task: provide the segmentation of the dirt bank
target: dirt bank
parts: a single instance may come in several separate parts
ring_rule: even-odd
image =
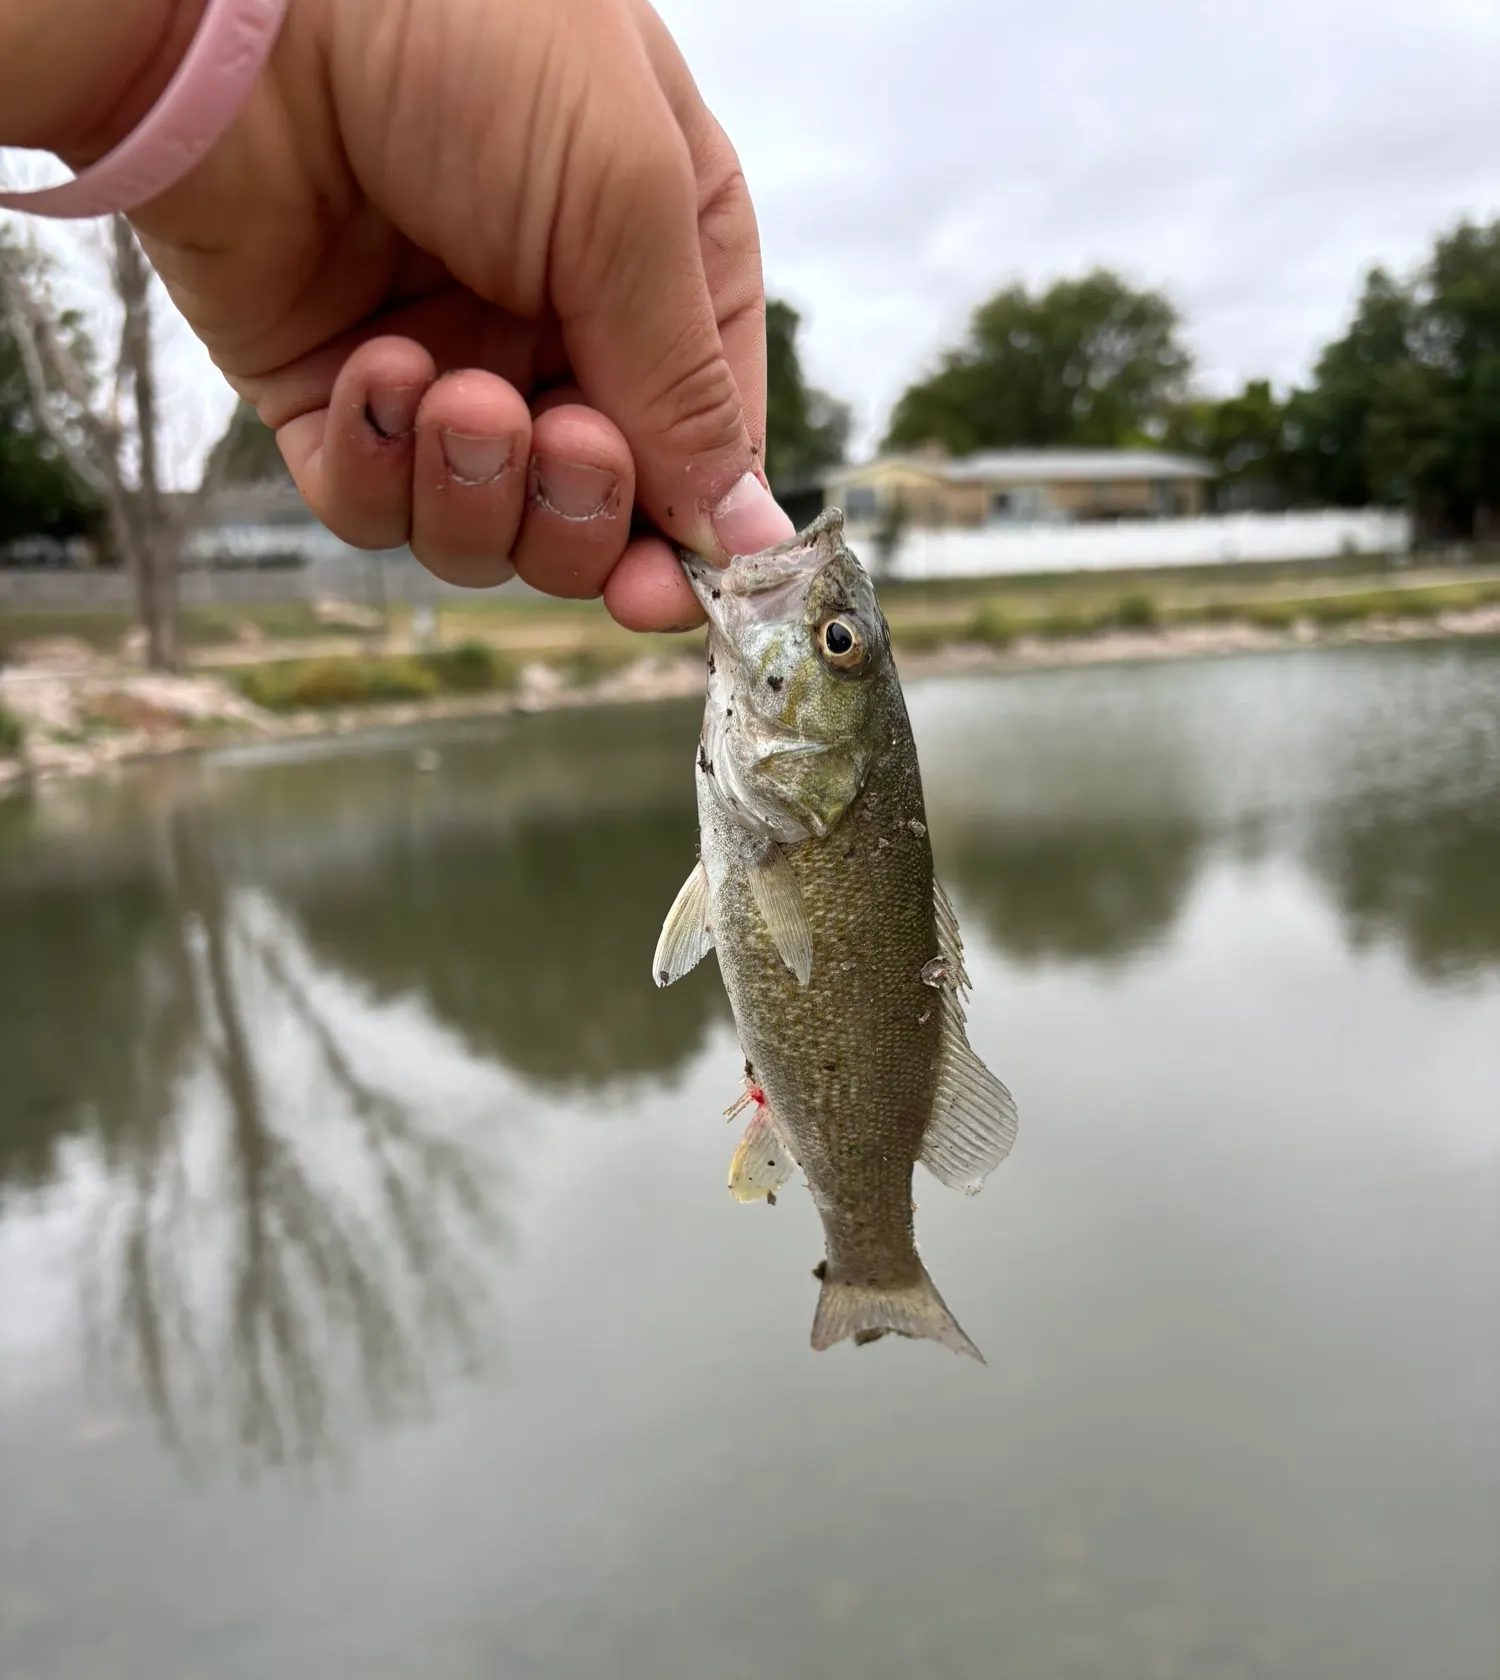
[[[19,757],[0,757],[0,790],[29,781],[101,773],[130,761],[251,741],[291,740],[455,719],[692,697],[703,693],[703,672],[699,658],[644,658],[595,682],[570,684],[558,670],[545,664],[527,665],[514,691],[276,715],[253,706],[225,680],[207,673],[176,677],[148,675],[79,660],[74,649],[70,661],[0,671],[0,713],[17,721],[23,737]],[[1303,620],[1284,632],[1239,622],[1187,624],[1140,631],[1116,630],[1079,638],[1019,637],[1004,648],[958,642],[928,651],[896,650],[901,671],[907,680],[977,671],[1023,671],[1076,665],[1207,657],[1323,645],[1371,644],[1500,635],[1500,604],[1426,617],[1380,618],[1325,628]]]

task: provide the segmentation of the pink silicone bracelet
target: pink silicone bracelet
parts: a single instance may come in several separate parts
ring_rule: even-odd
[[[186,55],[157,103],[133,132],[112,151],[69,182],[36,192],[0,195],[0,208],[56,218],[86,218],[129,211],[155,198],[187,176],[229,128],[271,52],[291,0],[209,0],[202,21]]]

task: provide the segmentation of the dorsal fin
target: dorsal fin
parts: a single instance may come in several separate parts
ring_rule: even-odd
[[[1008,1154],[1017,1134],[1017,1107],[1010,1092],[975,1055],[968,1043],[963,996],[970,986],[956,916],[941,886],[934,880],[934,912],[939,954],[948,971],[940,996],[941,1025],[938,1070],[933,1112],[925,1133],[919,1159],[944,1184],[974,1195],[993,1168]]]

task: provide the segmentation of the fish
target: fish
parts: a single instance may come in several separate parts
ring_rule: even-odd
[[[985,1363],[934,1286],[916,1250],[913,1178],[918,1161],[944,1185],[973,1194],[1010,1151],[1018,1131],[1015,1098],[968,1045],[965,1001],[971,989],[957,917],[935,873],[917,752],[886,622],[870,577],[845,540],[842,513],[831,507],[798,534],[760,553],[716,566],[684,549],[677,556],[708,617],[705,708],[694,764],[700,855],[668,910],[653,957],[654,982],[670,986],[715,952],[744,1055],[744,1091],[728,1113],[751,1112],[729,1173],[729,1190],[738,1200],[770,1202],[800,1168],[820,1217],[825,1242],[810,1344],[819,1352],[847,1339],[860,1346],[889,1335],[929,1340]]]

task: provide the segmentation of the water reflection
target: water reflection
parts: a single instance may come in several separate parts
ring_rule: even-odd
[[[56,1170],[64,1135],[94,1144],[103,1170],[79,1248],[84,1319],[93,1363],[147,1402],[163,1442],[194,1464],[227,1452],[246,1468],[316,1460],[338,1450],[352,1410],[385,1422],[423,1405],[435,1370],[473,1368],[485,1349],[493,1310],[486,1253],[501,1239],[503,1178],[494,1159],[428,1110],[430,1093],[404,1094],[361,1067],[359,1005],[334,998],[273,899],[227,880],[208,811],[190,799],[161,809],[156,873],[118,885],[102,902],[49,892],[6,902],[7,949],[19,934],[48,961],[25,975],[30,1009],[6,1024],[17,1036],[9,1056],[0,1171],[32,1186]]]
[[[1377,799],[1367,808],[1340,811],[1339,819],[1324,823],[1308,850],[1311,865],[1325,881],[1343,916],[1352,943],[1358,948],[1392,942],[1423,977],[1440,984],[1476,978],[1486,970],[1500,971],[1500,787],[1489,789],[1481,782],[1470,786],[1466,803],[1431,802],[1414,809],[1409,801],[1392,797]]]
[[[1012,960],[1026,964],[1046,960],[1110,962],[1131,957],[1163,940],[1183,910],[1203,851],[1203,837],[1184,826],[1180,813],[1165,813],[1161,822],[1126,821],[1077,825],[1031,821],[1012,826],[964,823],[940,842],[938,864],[967,910],[979,916],[985,934]]]
[[[40,1187],[58,1171],[59,1150],[65,1138],[88,1135],[112,1167],[151,1146],[167,1114],[194,1040],[191,979],[171,880],[157,874],[140,874],[90,894],[65,885],[17,883],[0,897],[0,1001],[0,1184]]]
[[[1034,1120],[1004,1182],[977,1200],[922,1194],[924,1245],[993,1357],[985,1373],[904,1357],[815,1359],[804,1344],[817,1215],[805,1195],[754,1218],[722,1192],[735,1061],[713,965],[661,994],[644,969],[660,917],[692,854],[692,706],[542,720],[175,765],[10,806],[0,838],[0,1672],[75,1676],[444,1675],[993,1674],[1048,1680],[1130,1664],[1152,1674],[1495,1674],[1494,1344],[1500,907],[1489,874],[1500,794],[1500,657],[1431,661],[1382,650],[1373,660],[1313,657],[921,687],[912,698],[940,863],[964,909],[975,972],[975,1034],[997,1043]],[[246,1498],[221,1474],[184,1493],[179,1467],[318,1465],[356,1461],[334,1497],[309,1500],[284,1472]],[[167,1443],[117,1424],[125,1397]],[[418,1411],[427,1425],[378,1438],[373,1425]]]
[[[76,1180],[93,1198],[79,1249],[91,1347],[100,1367],[148,1401],[164,1440],[197,1463],[227,1449],[248,1465],[310,1460],[335,1449],[357,1414],[386,1420],[423,1405],[434,1382],[483,1360],[498,1312],[495,1256],[519,1182],[507,1168],[519,1103],[570,1094],[591,1116],[679,1080],[727,1011],[714,963],[661,993],[646,970],[659,922],[694,853],[689,762],[696,707],[508,722],[440,737],[441,773],[419,775],[410,738],[220,761],[0,805],[0,1196],[15,1204]],[[1500,970],[1499,659],[1476,652],[1435,681],[1429,663],[1387,652],[1368,664],[1292,660],[954,685],[913,696],[940,868],[963,905],[973,943],[1015,963],[1105,964],[1116,979],[1169,940],[1206,875],[1270,858],[1316,883],[1355,945],[1392,943],[1427,983]]]
[[[287,898],[318,955],[391,997],[414,992],[473,1048],[541,1086],[603,1088],[623,1079],[673,1076],[696,1054],[711,1020],[729,1015],[713,963],[666,993],[652,985],[648,962],[662,918],[694,856],[677,812],[606,813],[591,823],[521,822],[499,847],[483,831],[393,837],[376,875],[311,883]]]
[[[1500,968],[1500,649],[1480,645],[1361,651],[1194,666],[1051,673],[1007,683],[947,687],[932,700],[923,750],[939,868],[997,946],[1014,962],[1064,961],[1118,967],[1167,942],[1207,869],[1282,861],[1311,876],[1336,909],[1354,948],[1389,942],[1430,982],[1445,983]]]

